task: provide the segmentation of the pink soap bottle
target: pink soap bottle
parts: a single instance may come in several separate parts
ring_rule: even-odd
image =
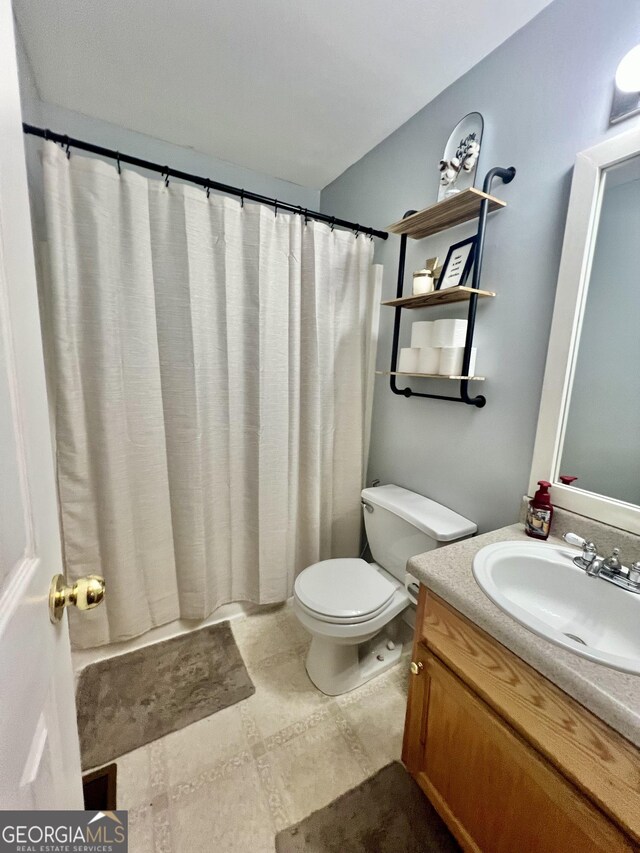
[[[548,489],[552,486],[549,482],[541,479],[538,483],[540,487],[536,492],[533,498],[529,503],[525,523],[525,533],[530,537],[542,540],[546,540],[549,535],[554,510]]]

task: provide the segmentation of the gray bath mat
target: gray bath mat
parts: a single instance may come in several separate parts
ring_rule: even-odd
[[[446,826],[418,786],[399,762],[392,762],[372,777],[297,824],[278,833],[276,840],[276,853],[382,853],[459,853],[460,848]]]
[[[175,731],[252,695],[255,689],[245,667],[228,622],[224,622],[89,665],[80,675],[76,697],[78,723],[83,768],[96,767],[169,733]]]

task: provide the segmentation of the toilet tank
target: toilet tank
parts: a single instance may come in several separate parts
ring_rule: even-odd
[[[440,504],[425,497],[395,485],[386,485],[365,489],[361,492],[366,532],[373,560],[404,584],[407,560],[411,557],[472,535],[478,530],[476,524]]]

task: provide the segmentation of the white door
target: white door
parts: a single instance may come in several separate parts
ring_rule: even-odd
[[[49,621],[48,594],[52,576],[62,571],[51,441],[49,428],[24,156],[11,1],[0,0],[0,809],[82,809],[80,758],[75,716],[72,668],[66,615],[56,626]]]

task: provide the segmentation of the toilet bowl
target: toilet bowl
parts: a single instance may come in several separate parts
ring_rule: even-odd
[[[474,523],[430,499],[393,485],[362,490],[362,500],[366,530],[374,563],[352,558],[326,560],[309,566],[298,575],[294,585],[294,611],[301,624],[313,637],[306,661],[307,673],[315,685],[327,695],[339,695],[354,689],[395,664],[403,652],[399,622],[406,610],[415,605],[405,588],[406,563],[409,557],[474,534],[477,528]]]
[[[391,637],[389,626],[411,603],[403,585],[389,575],[380,567],[361,560],[325,560],[307,568],[297,579],[294,592],[294,612],[303,626],[313,637],[306,661],[307,673],[315,685],[327,695],[338,695],[351,690],[393,665],[402,654],[402,643],[396,643]],[[328,582],[325,589],[327,599],[317,596],[310,600],[306,583],[308,576],[302,577],[308,572],[319,574],[325,572],[334,580],[338,571],[344,584],[336,586]],[[348,607],[341,606],[335,602],[341,592],[348,592]]]

